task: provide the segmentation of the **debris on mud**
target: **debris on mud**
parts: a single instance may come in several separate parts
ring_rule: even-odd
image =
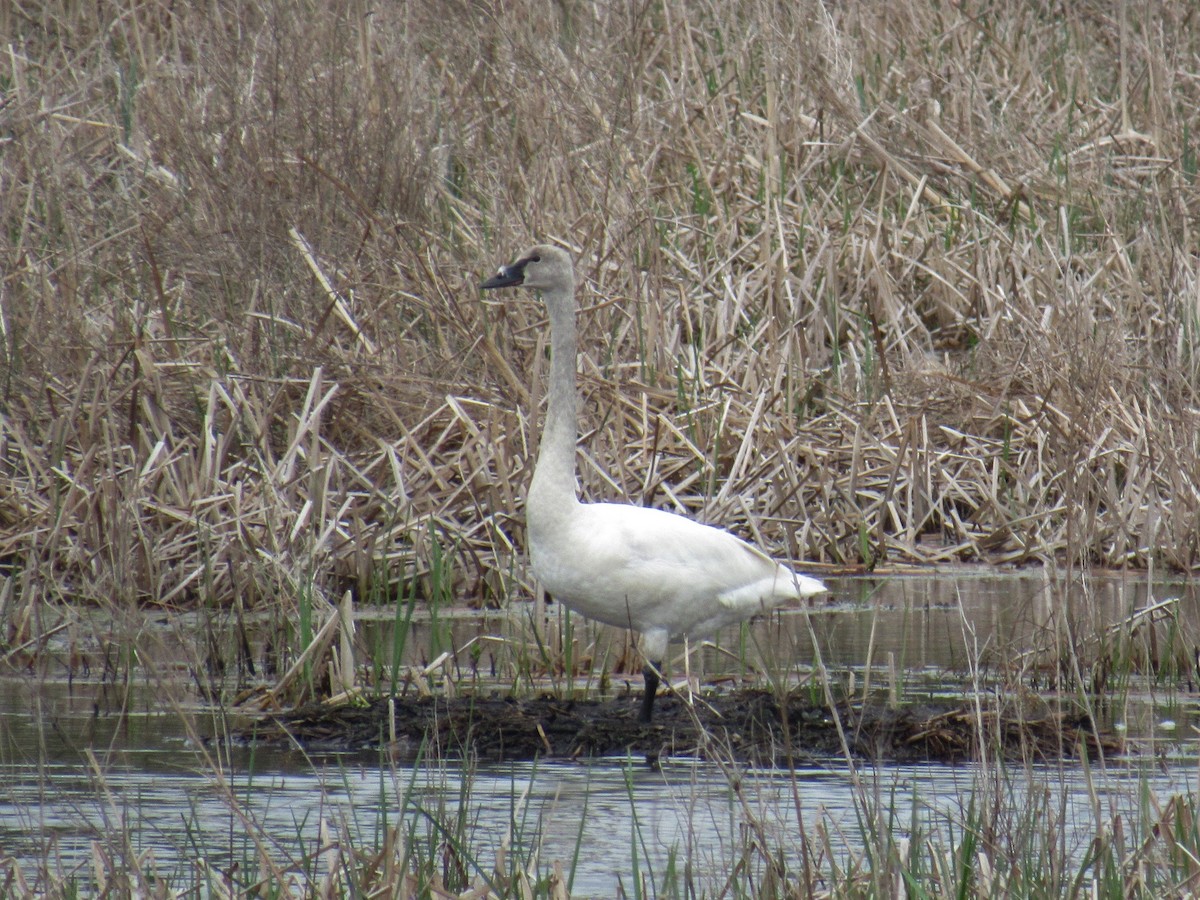
[[[766,766],[783,766],[844,755],[843,745],[855,757],[876,762],[960,762],[976,758],[982,746],[1013,758],[1040,760],[1119,753],[1123,748],[1116,736],[1097,732],[1086,715],[1047,709],[981,707],[970,701],[943,701],[903,704],[839,702],[834,709],[815,701],[807,691],[782,698],[761,690],[743,690],[687,701],[674,695],[660,697],[651,726],[637,721],[637,705],[628,698],[573,700],[550,697],[387,698],[354,705],[311,704],[257,721],[239,735],[246,741],[278,747],[299,746],[309,751],[360,751],[386,748],[399,762],[415,758],[419,753],[493,761],[541,758],[565,759],[619,755],[644,756],[650,764],[671,756],[731,760]]]

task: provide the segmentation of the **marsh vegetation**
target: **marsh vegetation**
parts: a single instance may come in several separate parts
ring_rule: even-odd
[[[221,714],[253,686],[283,705],[341,691],[458,690],[494,647],[447,638],[454,611],[469,604],[536,627],[504,636],[498,680],[527,693],[554,679],[599,693],[637,666],[620,637],[570,621],[550,631],[525,566],[522,501],[535,454],[547,329],[535,302],[483,302],[477,281],[536,237],[578,253],[583,496],[667,507],[728,528],[819,576],[965,564],[1042,566],[1046,604],[1031,609],[1032,647],[1005,646],[1007,674],[977,694],[1036,689],[1087,710],[1148,680],[1189,690],[1198,645],[1186,582],[1200,565],[1200,266],[1196,237],[1200,32],[1192,2],[1133,4],[712,2],[408,3],[77,4],[53,0],[0,5],[0,569],[0,661],[21,679],[94,680],[119,703],[127,683],[153,683],[188,734],[228,731]],[[849,858],[796,849],[749,814],[725,884],[689,881],[685,869],[632,871],[621,887],[630,896],[938,893],[1180,895],[1193,891],[1199,850],[1192,793],[1157,798],[1126,783],[1137,815],[1094,816],[1094,841],[1082,855],[1066,853],[1052,805],[1013,800],[1026,769],[984,766],[945,842],[900,839],[885,796],[861,793],[861,851]],[[253,821],[255,870],[148,880],[133,842],[67,878],[46,859],[34,883],[8,858],[0,866],[6,888],[66,892],[277,891],[564,895],[569,881],[497,844],[470,850],[446,818],[419,838],[410,819],[364,843],[342,834],[327,869],[281,866]],[[1087,588],[1092,567],[1126,568],[1150,586],[1177,577],[1186,587],[1101,616]],[[342,598],[393,623],[387,644],[356,645]],[[814,658],[808,670],[765,665],[831,696],[858,691]],[[221,758],[197,751],[196,764],[220,783]],[[409,626],[433,620],[413,662]],[[968,661],[987,656],[964,637]]]

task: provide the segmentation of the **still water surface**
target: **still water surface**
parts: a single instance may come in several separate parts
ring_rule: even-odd
[[[511,858],[536,857],[540,873],[559,861],[575,896],[612,896],[621,888],[632,894],[634,871],[655,885],[671,865],[716,891],[753,830],[797,863],[802,852],[821,854],[826,832],[836,852],[850,852],[844,836],[860,833],[861,797],[876,794],[900,816],[886,826],[901,834],[915,826],[948,843],[981,773],[971,766],[864,767],[853,773],[846,761],[834,759],[788,774],[740,771],[737,779],[713,765],[675,760],[654,771],[638,760],[606,759],[583,764],[527,763],[468,768],[450,762],[398,768],[376,757],[318,756],[214,747],[201,751],[183,723],[203,734],[220,733],[213,711],[194,701],[163,710],[162,690],[117,689],[85,681],[69,684],[43,673],[0,681],[0,856],[18,860],[30,881],[47,862],[57,878],[75,871],[85,890],[96,854],[145,869],[150,858],[159,874],[190,884],[199,859],[218,871],[253,869],[264,855],[282,868],[321,873],[329,855],[312,862],[341,836],[360,849],[378,847],[388,826],[400,824],[435,847],[447,840],[434,824],[461,821],[474,858],[485,868],[495,864],[496,848],[508,842]],[[749,643],[757,654],[801,668],[815,661],[814,640],[828,669],[858,684],[870,675],[885,681],[903,672],[905,692],[955,693],[1045,637],[1050,621],[1086,595],[1105,622],[1117,622],[1151,602],[1179,596],[1185,618],[1196,610],[1195,586],[1095,577],[1064,588],[1041,577],[960,576],[829,580],[839,600],[833,612],[809,617],[789,611],[720,638],[726,652],[704,651],[695,665],[712,674]],[[1075,763],[1024,770],[1012,780],[1013,802],[1047,803],[1047,814],[1061,816],[1070,839],[1081,854],[1100,823],[1125,814],[1148,791],[1161,798],[1197,789],[1197,760],[1189,736],[1196,703],[1189,685],[1147,679],[1113,705],[1112,723],[1136,736],[1139,753],[1087,773]],[[453,616],[441,639],[460,647],[481,631],[496,631],[497,621]],[[422,656],[422,638],[415,636],[408,651]]]

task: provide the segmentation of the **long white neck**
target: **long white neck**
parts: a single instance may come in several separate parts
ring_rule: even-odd
[[[565,288],[544,293],[544,301],[550,317],[551,335],[551,356],[548,391],[548,407],[537,460],[527,502],[527,516],[532,527],[554,520],[556,514],[567,512],[577,504],[575,461],[577,433],[576,354],[576,327],[573,289]]]

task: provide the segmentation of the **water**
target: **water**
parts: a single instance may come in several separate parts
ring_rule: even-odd
[[[985,778],[975,766],[864,767],[855,772],[837,759],[795,772],[723,771],[716,765],[673,760],[653,771],[639,760],[605,759],[582,764],[528,763],[472,768],[442,762],[399,768],[375,756],[306,756],[196,744],[184,723],[203,733],[221,733],[221,725],[180,678],[174,692],[157,683],[68,682],[45,672],[0,681],[0,858],[13,858],[31,885],[45,863],[59,880],[73,872],[85,889],[95,871],[153,870],[182,886],[194,882],[201,860],[214,871],[255,871],[268,864],[295,879],[336,869],[337,847],[378,848],[389,826],[398,824],[444,856],[459,833],[469,844],[457,858],[476,861],[489,872],[502,845],[510,858],[532,860],[544,875],[556,861],[573,881],[573,896],[613,896],[619,886],[632,893],[635,870],[657,885],[671,866],[715,892],[752,837],[799,866],[802,853],[852,852],[844,836],[861,834],[864,796],[884,798],[877,808],[897,810],[893,833],[927,829],[947,841],[973,791]],[[1086,592],[1103,620],[1118,622],[1152,598],[1143,579],[1090,579],[1067,590],[1036,577],[964,577],[832,580],[840,600],[835,612],[808,617],[791,611],[770,617],[746,632],[735,630],[695,657],[695,666],[713,674],[752,644],[755,654],[801,667],[814,661],[813,634],[825,664],[844,678],[892,678],[901,671],[908,692],[953,693],[980,676],[978,660],[994,656],[993,667],[1047,637],[1047,623]],[[1139,799],[1196,791],[1197,759],[1189,740],[1196,705],[1189,691],[1147,678],[1113,705],[1113,723],[1136,734],[1144,752],[1090,771],[1074,763],[1019,770],[1007,783],[1014,805],[1047,803],[1047,813],[1061,817],[1073,853],[1082,854],[1100,824],[1136,814]],[[448,615],[441,639],[461,647],[482,627],[490,633],[505,623]],[[1155,585],[1153,599],[1182,596],[1187,616],[1197,607],[1187,585]],[[423,622],[408,651],[419,659],[436,623]],[[367,615],[365,640],[389,640],[387,616],[372,624]],[[178,650],[164,637],[165,655]]]
[[[326,872],[331,865],[306,861],[319,856],[321,822],[336,836],[347,834],[349,846],[368,850],[378,846],[387,823],[407,822],[433,846],[445,841],[431,822],[454,822],[461,807],[469,819],[470,857],[490,869],[502,844],[512,844],[514,854],[536,854],[544,870],[555,860],[573,875],[573,896],[613,896],[619,882],[630,890],[634,859],[653,884],[659,882],[673,856],[680,871],[687,864],[711,890],[737,859],[748,828],[756,828],[798,865],[803,833],[811,838],[811,852],[820,854],[819,828],[832,835],[857,835],[859,811],[848,768],[838,763],[798,770],[795,778],[770,772],[743,773],[738,794],[713,766],[673,763],[656,772],[637,763],[603,760],[584,765],[519,763],[470,772],[449,764],[404,770],[327,757],[302,766],[282,759],[259,760],[252,775],[246,769],[227,771],[228,786],[222,786],[180,741],[169,741],[140,753],[120,753],[91,767],[68,761],[5,765],[5,788],[0,796],[0,845],[7,856],[54,860],[60,874],[76,871],[84,883],[97,851],[122,869],[145,868],[151,859],[163,877],[202,858],[217,871],[253,870],[264,851],[280,870]],[[1030,783],[1044,785],[1053,798],[1048,809],[1066,819],[1074,856],[1082,855],[1094,830],[1098,802],[1102,821],[1133,815],[1137,799],[1147,791],[1161,797],[1196,789],[1196,768],[1180,765],[1165,770],[1137,764],[1109,768],[1095,793],[1075,767],[1034,771]],[[961,821],[977,773],[971,767],[926,766],[864,768],[858,775],[900,815],[888,827],[905,829],[915,817],[929,830],[944,831],[948,821]],[[273,836],[265,851],[260,850],[261,835]],[[247,830],[243,815],[256,824]]]

